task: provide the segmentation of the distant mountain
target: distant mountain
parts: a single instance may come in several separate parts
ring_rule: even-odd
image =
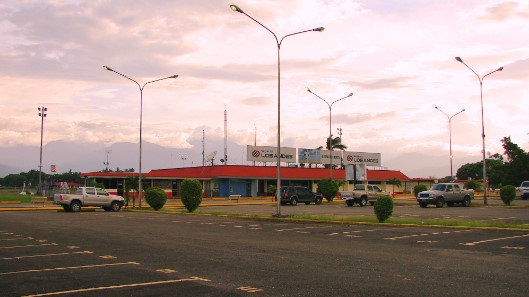
[[[56,165],[57,173],[67,172],[71,170],[75,172],[85,172],[100,171],[104,169],[108,150],[109,169],[116,171],[117,167],[122,170],[132,168],[138,173],[139,167],[139,143],[122,142],[108,146],[103,143],[74,143],[62,141],[53,141],[43,146],[43,172],[50,173],[50,165]],[[189,148],[170,148],[147,142],[144,142],[142,148],[142,172],[147,172],[154,169],[202,166],[202,144]],[[450,175],[449,158],[445,155],[429,155],[421,153],[406,153],[388,160],[383,159],[382,166],[392,170],[399,170],[411,178],[420,177],[435,177],[440,178]],[[0,147],[0,177],[13,173],[27,172],[32,169],[38,170],[40,147],[17,146],[19,147]],[[250,164],[246,159],[246,146],[228,142],[229,164]],[[222,164],[224,143],[222,139],[212,139],[206,143],[205,156],[217,150],[214,164]],[[478,162],[480,158],[460,157],[454,159],[454,175],[462,164]]]

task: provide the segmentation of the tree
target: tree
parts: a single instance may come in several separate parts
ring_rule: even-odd
[[[512,142],[510,137],[504,137],[502,140],[502,145],[505,151],[504,154],[507,158],[504,168],[504,175],[503,184],[510,185],[519,185],[523,181],[529,179],[529,154],[527,153],[516,144]]]
[[[181,184],[181,200],[184,205],[189,212],[192,212],[198,208],[201,203],[202,199],[202,186],[200,182],[196,179],[184,179]]]
[[[393,186],[392,194],[393,193],[394,195],[395,191],[394,190],[395,186],[400,187],[402,186],[402,182],[398,179],[396,178],[392,178],[388,180],[388,183]]]
[[[330,178],[328,179],[322,179],[318,182],[317,191],[319,193],[330,202],[332,202],[334,198],[338,193],[340,185],[340,182],[336,180]]]

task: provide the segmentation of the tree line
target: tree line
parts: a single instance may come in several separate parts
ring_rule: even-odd
[[[529,180],[529,153],[525,152],[521,147],[514,143],[512,141],[510,137],[505,137],[501,140],[504,153],[502,154],[493,154],[486,159],[486,171],[490,189],[499,189],[504,186],[508,185],[519,186],[522,181]],[[457,177],[460,179],[479,180],[483,180],[483,161],[473,163],[468,163],[460,167],[457,171]]]

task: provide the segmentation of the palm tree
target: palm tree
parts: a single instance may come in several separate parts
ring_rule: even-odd
[[[395,186],[401,187],[402,186],[402,182],[398,179],[394,177],[388,180],[389,185],[390,183],[393,187],[393,191],[392,189],[393,196],[395,192],[394,190]]]
[[[329,137],[327,137],[326,142],[326,149],[330,151],[332,146],[332,150],[341,150],[343,151],[347,149],[347,146],[341,143],[341,137],[337,137],[333,138],[332,135]],[[319,150],[323,149],[323,146],[321,146],[315,149]],[[325,165],[325,168],[328,168],[329,165]]]

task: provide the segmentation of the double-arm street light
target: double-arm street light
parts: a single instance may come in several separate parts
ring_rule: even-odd
[[[316,28],[293,33],[286,35],[279,40],[274,32],[252,17],[247,14],[235,4],[230,5],[230,7],[233,11],[241,13],[245,15],[257,23],[271,33],[274,37],[276,41],[277,47],[277,53],[278,93],[278,108],[277,131],[277,181],[277,189],[276,193],[277,207],[277,212],[276,216],[281,216],[280,209],[280,189],[281,185],[280,176],[280,162],[281,158],[280,143],[280,50],[282,42],[285,38],[290,36],[312,31],[319,32],[323,31],[325,28],[321,27]]]
[[[483,101],[483,79],[487,76],[498,71],[502,71],[504,67],[500,67],[497,69],[484,75],[481,77],[459,57],[455,57],[456,60],[464,65],[476,75],[480,83],[480,89],[481,111],[482,133],[482,153],[483,171],[484,203],[487,206],[487,192],[488,184],[486,172],[486,163],[485,140],[484,120]]]
[[[452,152],[452,148],[451,129],[451,121],[453,117],[465,111],[465,109],[463,109],[460,111],[454,114],[450,115],[450,116],[443,111],[435,105],[433,107],[441,112],[447,117],[449,126],[449,135],[450,159],[450,176],[452,179],[453,175],[453,170],[452,161],[453,157]]]
[[[139,183],[138,187],[139,197],[139,206],[141,209],[142,191],[142,111],[143,91],[144,87],[148,84],[159,81],[172,78],[176,79],[179,75],[174,75],[167,77],[154,80],[150,81],[146,83],[142,86],[135,80],[129,77],[114,70],[107,66],[103,66],[104,69],[115,73],[132,81],[138,85],[140,92],[140,119],[139,142],[139,170],[138,177]],[[133,201],[133,207],[135,207],[134,200]]]
[[[332,151],[333,153],[332,138],[332,134],[331,130],[332,122],[332,108],[333,104],[339,101],[347,98],[353,96],[353,93],[351,93],[346,96],[336,100],[331,103],[321,97],[310,90],[310,88],[307,88],[307,91],[314,95],[323,101],[328,105],[329,111],[329,130],[328,145],[330,152],[330,178],[332,179],[333,175],[332,174],[333,160],[333,156]]]

